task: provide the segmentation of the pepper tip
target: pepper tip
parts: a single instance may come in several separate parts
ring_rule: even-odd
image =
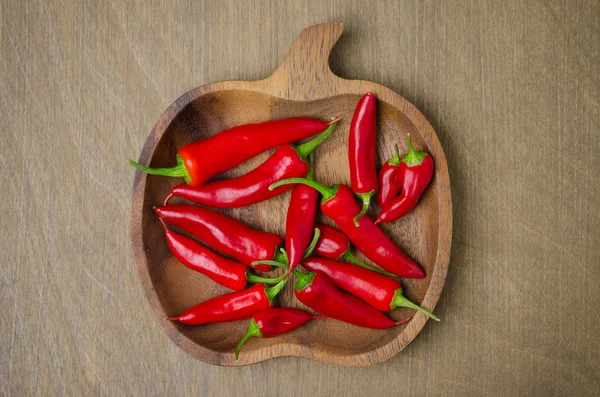
[[[160,222],[161,222],[164,229],[167,234],[170,233],[170,232],[165,222],[162,218],[159,218]]]

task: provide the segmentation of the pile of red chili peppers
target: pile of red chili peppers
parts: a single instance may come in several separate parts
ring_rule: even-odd
[[[174,187],[163,204],[153,208],[164,228],[169,248],[180,263],[233,291],[210,299],[168,320],[193,325],[251,319],[248,330],[235,350],[236,360],[242,346],[252,337],[274,337],[294,330],[316,318],[331,318],[358,326],[379,329],[391,328],[410,319],[396,320],[386,314],[398,307],[413,309],[437,321],[435,314],[405,298],[399,278],[425,278],[426,274],[420,266],[405,254],[387,237],[378,224],[397,220],[415,208],[434,175],[434,161],[428,153],[414,149],[410,134],[406,134],[408,151],[402,158],[396,144],[394,156],[384,163],[378,174],[376,167],[377,98],[369,92],[359,100],[349,128],[348,162],[351,179],[351,186],[341,184],[328,187],[318,182],[314,166],[315,150],[333,131],[340,119],[327,122],[309,118],[294,118],[237,126],[218,133],[210,138],[184,145],[178,152],[175,166],[170,168],[152,168],[130,161],[131,165],[149,174],[184,178],[186,183]],[[206,208],[236,208],[255,204],[282,194],[292,189],[287,211],[285,240],[276,234],[254,229],[235,219]],[[274,147],[275,152],[257,168],[237,178],[209,182],[210,178],[228,170]],[[319,315],[297,308],[275,307],[277,294],[284,288],[291,274],[296,278],[294,293],[299,302]],[[339,229],[314,222],[320,209]],[[172,196],[178,196],[203,206],[167,204]],[[280,276],[272,278],[254,273],[272,271],[275,266],[287,269]],[[374,195],[381,210],[374,221],[369,214]],[[351,243],[374,264],[367,264],[352,253]],[[321,133],[317,138],[299,145],[292,143],[312,136]],[[298,264],[309,272],[304,274],[297,269]],[[167,223],[179,231],[171,230]]]

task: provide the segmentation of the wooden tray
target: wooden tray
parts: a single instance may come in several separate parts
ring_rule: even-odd
[[[433,310],[443,287],[447,271],[451,244],[451,195],[446,159],[434,130],[422,114],[409,102],[393,91],[373,82],[342,79],[331,72],[328,63],[330,51],[342,33],[343,24],[313,25],[302,32],[279,68],[267,79],[256,81],[224,81],[196,88],[177,99],[160,118],[144,144],[139,163],[156,167],[173,166],[178,149],[184,144],[210,136],[235,125],[296,116],[307,116],[327,120],[337,116],[343,118],[335,132],[316,151],[316,178],[326,184],[349,183],[347,156],[348,127],[357,101],[366,92],[373,92],[378,99],[378,156],[380,164],[393,156],[393,144],[397,142],[406,153],[406,133],[411,132],[415,148],[429,150],[435,161],[435,174],[432,182],[417,207],[407,217],[382,227],[397,245],[425,269],[427,277],[421,280],[403,280],[406,296],[426,308]],[[386,330],[365,329],[333,320],[320,320],[277,338],[254,338],[245,345],[239,360],[235,360],[233,349],[249,325],[246,321],[192,327],[165,321],[166,317],[175,316],[211,297],[228,292],[225,288],[179,264],[170,252],[161,226],[152,208],[161,204],[171,188],[182,180],[144,174],[138,171],[135,176],[132,201],[132,243],[141,284],[159,325],[174,343],[190,355],[208,363],[229,366],[246,365],[281,356],[299,356],[345,366],[364,366],[384,361],[406,347],[422,329],[427,319],[423,313],[397,308],[392,315],[396,319],[413,316],[408,323]],[[284,235],[286,211],[290,192],[274,199],[244,208],[222,211],[256,228]],[[254,168],[268,157],[268,152],[217,178],[237,176]],[[293,296],[293,283],[289,283],[279,296],[281,306],[303,307]],[[379,209],[375,206],[369,215],[374,216]],[[320,214],[321,222],[332,224]]]

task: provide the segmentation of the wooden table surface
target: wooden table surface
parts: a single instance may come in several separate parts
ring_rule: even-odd
[[[600,132],[600,2],[594,1],[419,2],[307,1],[258,1],[246,6],[234,1],[167,2],[151,6],[144,2],[4,1],[0,5],[0,158],[1,162],[0,295],[0,394],[4,396],[40,395],[315,396],[353,395],[468,396],[594,396],[600,394]],[[429,323],[411,345],[386,363],[364,368],[342,368],[298,358],[282,358],[243,368],[221,368],[196,361],[175,347],[156,325],[139,284],[130,245],[130,197],[133,172],[124,159],[137,158],[145,138],[163,111],[180,95],[196,86],[226,79],[260,79],[272,73],[302,28],[321,22],[344,22],[346,31],[331,55],[332,70],[343,77],[376,81],[400,93],[418,107],[435,127],[447,155],[452,186],[454,230],[449,276],[436,311],[443,322]]]

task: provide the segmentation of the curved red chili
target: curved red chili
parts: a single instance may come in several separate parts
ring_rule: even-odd
[[[387,312],[399,307],[408,307],[422,312],[438,322],[439,318],[429,311],[413,303],[403,296],[401,284],[396,280],[349,263],[343,263],[321,258],[310,257],[301,262],[303,267],[310,271],[324,274],[339,288],[361,299],[380,311]]]
[[[182,184],[173,188],[165,201],[165,205],[171,196],[180,196],[199,204],[219,208],[236,208],[251,205],[271,198],[290,190],[291,186],[282,187],[271,191],[269,187],[273,182],[291,177],[303,177],[308,174],[310,167],[307,161],[307,156],[332,133],[336,124],[332,124],[329,128],[318,137],[311,141],[295,147],[289,144],[280,147],[268,159],[255,169],[241,176],[235,178],[216,181],[197,187]]]
[[[358,266],[371,270],[375,272],[393,277],[397,276],[394,274],[367,264],[361,261],[352,254],[350,240],[341,231],[329,226],[323,224],[314,226],[319,230],[320,234],[316,245],[313,251],[315,253],[326,258],[352,263]]]
[[[190,238],[175,233],[169,230],[163,220],[161,219],[166,235],[167,241],[171,251],[178,260],[182,264],[191,269],[200,272],[219,284],[236,291],[243,290],[248,283],[261,283],[275,284],[284,279],[285,275],[272,279],[260,277],[250,272],[249,268],[245,264],[219,256],[208,248]]]
[[[371,197],[378,191],[378,182],[376,168],[376,97],[371,93],[367,93],[361,98],[356,107],[350,128],[349,143],[348,150],[352,191],[361,199],[363,203],[361,211],[355,216],[354,221],[357,225],[357,220],[367,213],[370,203]]]
[[[255,124],[240,125],[223,131],[206,139],[184,145],[179,151],[177,157],[177,165],[171,168],[164,168],[154,169],[143,166],[131,160],[129,164],[149,174],[177,177],[183,177],[187,183],[193,186],[200,186],[212,177],[226,171],[259,154],[275,147],[307,138],[327,128],[330,123],[308,118],[290,118],[279,120],[272,120]]]
[[[395,198],[401,190],[402,186],[400,160],[398,145],[395,143],[395,156],[388,160],[382,167],[379,174],[379,190],[377,194],[377,199],[379,204],[382,208]]]
[[[275,183],[270,187],[274,188],[286,184],[302,183],[311,186],[322,194],[321,207],[322,212],[333,220],[360,251],[369,259],[382,268],[400,277],[415,278],[425,278],[425,273],[419,266],[402,252],[368,216],[363,216],[358,221],[360,225],[356,226],[353,219],[360,211],[352,192],[346,185],[337,185],[333,187],[327,187],[317,182],[301,178],[292,178]]]
[[[251,320],[247,331],[237,346],[235,351],[236,359],[238,359],[240,350],[246,341],[253,337],[263,337],[268,338],[273,337],[295,330],[316,317],[311,314],[303,310],[294,308],[285,307],[283,308],[273,308],[255,314]]]
[[[228,322],[246,319],[261,311],[268,309],[272,307],[273,301],[278,292],[285,286],[285,280],[272,287],[267,287],[263,284],[257,284],[245,290],[230,293],[210,299],[193,307],[177,317],[166,318],[169,321],[177,321],[189,325],[198,325],[219,322]]]
[[[419,199],[430,182],[433,176],[434,168],[434,163],[431,155],[421,151],[417,152],[412,145],[410,134],[407,134],[409,153],[403,157],[400,166],[400,178],[402,182],[402,191],[401,195],[389,202],[382,210],[375,223],[391,222],[402,217],[412,210],[416,205]]]
[[[363,327],[378,329],[385,329],[408,321],[409,318],[396,322],[366,303],[351,295],[343,292],[336,288],[332,282],[325,276],[321,274],[313,272],[306,274],[301,273],[296,270],[294,272],[297,279],[295,290],[295,295],[298,300],[310,308],[328,317]]]
[[[317,206],[318,192],[311,188],[305,185],[296,185],[293,190],[287,212],[286,223],[286,250],[289,262],[289,267],[288,274],[301,261],[310,242],[313,229]],[[307,177],[309,179],[314,179],[314,170],[313,157],[311,153],[310,157],[311,169]]]
[[[170,205],[154,208],[155,212],[165,221],[176,226],[198,238],[217,251],[230,256],[247,265],[266,272],[271,270],[271,266],[267,265],[252,266],[254,261],[265,260],[284,261],[278,249],[283,245],[283,239],[279,236],[272,233],[256,230],[236,220],[216,212],[201,207],[181,205]]]

